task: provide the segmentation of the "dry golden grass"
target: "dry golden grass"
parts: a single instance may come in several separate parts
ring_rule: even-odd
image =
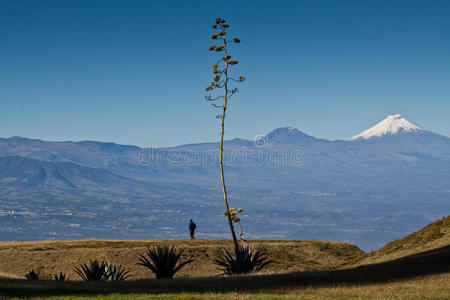
[[[450,273],[436,275],[422,276],[418,278],[381,283],[362,284],[350,285],[336,285],[329,287],[320,287],[298,288],[289,291],[283,290],[257,294],[244,294],[234,293],[226,295],[229,299],[325,299],[417,299],[449,299],[450,293]]]
[[[168,240],[160,241],[154,240],[150,241],[98,240],[84,240],[80,241],[48,241],[26,242],[0,242],[0,273],[13,278],[22,277],[31,269],[41,268],[43,273],[49,275],[64,272],[68,274],[71,280],[78,280],[78,276],[72,271],[82,263],[86,263],[91,259],[97,259],[120,264],[133,271],[131,279],[153,278],[152,274],[145,268],[137,265],[139,253],[144,253],[146,248],[158,245],[174,245],[185,250],[182,259],[195,259],[193,263],[189,264],[178,273],[177,277],[217,276],[220,272],[213,263],[219,248],[233,246],[229,241],[213,240]],[[357,257],[365,254],[355,246],[341,242],[312,241],[250,241],[251,245],[262,246],[271,252],[274,263],[264,271],[268,273],[314,270],[324,270],[335,269],[346,264]]]
[[[401,239],[395,240],[387,244],[379,250],[370,253],[365,257],[361,256],[357,264],[370,264],[377,263],[398,258],[417,253],[439,248],[445,246],[450,245],[450,215],[441,219],[429,224],[420,230],[409,235]]]
[[[447,299],[450,294],[450,245],[441,248],[377,264],[331,271],[298,272],[271,274],[260,274],[243,276],[223,277],[212,276],[206,277],[183,277],[170,280],[158,280],[150,279],[119,282],[82,282],[78,281],[60,282],[49,280],[40,281],[26,280],[0,279],[0,296],[4,296],[8,299],[12,297],[43,298],[52,297],[56,299]]]

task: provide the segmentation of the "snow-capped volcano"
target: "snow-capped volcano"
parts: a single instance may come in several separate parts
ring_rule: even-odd
[[[381,137],[387,135],[393,135],[399,133],[409,132],[413,133],[426,131],[422,127],[408,120],[398,113],[394,115],[388,115],[385,119],[374,126],[364,131],[357,135],[350,138],[349,140],[368,139],[375,137]]]

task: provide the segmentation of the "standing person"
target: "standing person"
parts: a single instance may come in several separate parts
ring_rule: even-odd
[[[190,219],[189,226],[190,235],[191,239],[195,239],[194,236],[195,231],[196,227],[196,224],[192,221],[194,220]]]

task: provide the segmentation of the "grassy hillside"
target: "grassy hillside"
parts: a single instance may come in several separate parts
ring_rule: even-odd
[[[185,250],[182,259],[195,259],[193,263],[188,265],[178,273],[177,277],[215,276],[221,273],[212,262],[219,248],[231,247],[231,242],[220,240],[176,240],[170,241],[148,240],[83,240],[75,241],[0,242],[0,278],[21,278],[31,269],[42,269],[42,273],[49,275],[64,272],[68,274],[72,280],[78,280],[78,276],[72,270],[82,263],[86,263],[91,259],[98,259],[121,264],[128,269],[132,270],[132,279],[144,279],[154,277],[151,273],[143,267],[137,265],[139,254],[145,252],[146,247],[151,247],[157,245],[174,245]],[[400,239],[390,242],[379,250],[366,254],[355,246],[346,243],[311,240],[301,241],[270,240],[260,241],[250,241],[252,245],[263,246],[271,253],[274,261],[265,271],[265,273],[276,273],[302,271],[313,271],[342,269],[354,265],[364,265],[383,262],[450,245],[450,215],[426,226],[420,230]]]
[[[86,240],[84,241],[49,241],[27,242],[0,242],[0,273],[14,277],[20,277],[33,268],[41,268],[45,274],[54,274],[61,271],[65,272],[74,280],[79,278],[72,270],[81,263],[85,263],[92,259],[104,259],[110,262],[117,262],[132,270],[132,279],[152,278],[151,274],[143,267],[137,265],[139,253],[144,253],[146,248],[157,245],[174,245],[185,249],[184,259],[191,258],[195,260],[179,272],[178,277],[214,276],[220,273],[212,262],[219,248],[228,247],[232,245],[229,241],[207,240],[145,241],[116,241]],[[267,272],[280,272],[326,270],[335,269],[364,254],[360,249],[353,245],[341,242],[311,241],[251,241],[251,245],[260,245],[267,249],[272,255],[274,263],[267,268]]]
[[[377,251],[371,252],[364,259],[361,255],[359,263],[365,264],[374,263],[390,260],[401,257],[438,248],[445,246],[450,245],[450,215],[448,216],[429,224],[420,230],[400,239],[390,242]]]
[[[369,299],[448,299],[450,283],[450,264],[444,262],[450,261],[450,246],[411,256],[387,262],[348,269],[331,271],[295,272],[280,274],[264,274],[244,276],[220,277],[215,276],[191,278],[178,278],[171,280],[139,280],[119,282],[94,282],[86,283],[78,281],[60,282],[52,281],[0,280],[0,296],[15,297],[46,297],[53,296],[57,299],[214,299]]]
[[[274,263],[261,274],[228,277],[216,276],[219,272],[211,262],[219,249],[232,246],[229,241],[206,240],[146,241],[106,241],[98,240],[74,241],[0,242],[0,297],[4,296],[8,299],[32,298],[77,299],[341,299],[448,299],[450,287],[450,215],[429,225],[405,238],[394,241],[377,251],[367,254],[355,246],[341,242],[311,241],[251,241],[251,244],[264,246],[272,255]],[[192,258],[196,261],[188,266],[172,280],[154,280],[148,271],[136,265],[138,253],[143,253],[146,247],[158,244],[174,245],[186,249],[183,259]],[[117,262],[132,270],[134,276],[125,282],[80,282],[72,270],[80,263],[87,262],[89,258],[105,259]],[[43,267],[44,274],[53,274],[60,271],[69,273],[71,281],[57,282],[52,280],[34,281],[21,279],[28,269]]]

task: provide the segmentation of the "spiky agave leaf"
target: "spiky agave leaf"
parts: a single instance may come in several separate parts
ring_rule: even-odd
[[[117,265],[114,263],[110,263],[112,264],[107,264],[105,268],[106,270],[107,277],[109,281],[122,281],[126,279],[131,276],[130,271],[129,271],[124,268],[122,268],[122,265]]]
[[[25,275],[26,279],[31,280],[39,280],[40,278],[40,270],[35,271],[33,268],[31,271],[30,271]]]
[[[55,274],[54,276],[54,280],[59,281],[64,281],[68,280],[68,278],[65,273],[61,272],[59,274]]]
[[[221,267],[224,273],[224,274],[229,275],[236,274],[240,274],[239,270],[240,268],[239,263],[238,265],[237,261],[229,251],[225,249],[221,249],[220,252],[220,257],[214,261],[215,264]]]
[[[190,263],[194,260],[190,260],[177,264],[184,250],[176,251],[175,246],[170,247],[166,246],[156,246],[158,247],[148,248],[147,247],[146,256],[140,254],[140,262],[137,264],[146,267],[152,271],[155,275],[157,279],[166,278],[171,278],[183,267],[189,263]]]
[[[261,248],[258,248],[253,255],[252,259],[252,263],[255,265],[254,272],[258,272],[264,268],[266,266],[273,262],[270,258],[269,254]]]

